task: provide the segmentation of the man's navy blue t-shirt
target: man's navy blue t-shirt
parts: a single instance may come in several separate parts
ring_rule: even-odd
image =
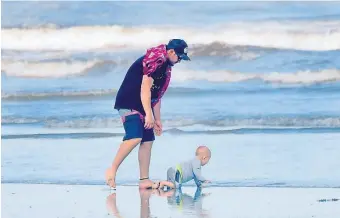
[[[165,45],[160,45],[160,46],[149,49],[146,54],[135,61],[128,70],[124,79],[118,91],[114,108],[117,109],[132,109],[137,111],[144,115],[145,113],[141,100],[141,87],[143,76],[146,75],[152,77],[154,81],[151,90],[151,99],[152,107],[160,100],[167,88],[169,84],[171,75],[171,66],[170,62],[166,59],[166,49]]]

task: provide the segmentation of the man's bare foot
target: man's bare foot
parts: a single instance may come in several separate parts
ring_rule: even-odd
[[[153,183],[150,179],[147,179],[139,181],[139,188],[142,189],[148,189],[153,188],[154,182]]]
[[[109,167],[106,171],[105,176],[106,180],[106,184],[110,186],[111,188],[115,189],[116,187],[115,179],[113,175],[111,167],[110,169]]]

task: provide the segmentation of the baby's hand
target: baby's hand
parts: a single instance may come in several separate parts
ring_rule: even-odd
[[[151,187],[153,189],[158,189],[160,187],[161,183],[162,182],[154,182]]]
[[[200,196],[205,197],[211,195],[211,193],[204,193]]]

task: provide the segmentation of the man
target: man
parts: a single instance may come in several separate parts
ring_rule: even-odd
[[[182,60],[191,60],[187,55],[188,44],[183,40],[179,39],[171,39],[167,45],[164,44],[148,49],[145,55],[135,61],[129,69],[116,96],[115,109],[117,109],[121,117],[124,126],[125,134],[123,141],[110,168],[106,170],[106,182],[111,188],[116,188],[115,180],[117,171],[121,163],[136,146],[140,143],[139,154],[140,181],[139,184],[140,188],[146,188],[152,186],[152,182],[149,178],[149,169],[151,154],[151,150],[154,139],[155,141],[154,130],[157,135],[161,135],[162,131],[161,114],[160,110],[161,106],[161,99],[168,87],[171,76],[171,68]]]

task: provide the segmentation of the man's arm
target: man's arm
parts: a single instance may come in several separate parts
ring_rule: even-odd
[[[141,88],[141,99],[144,110],[146,114],[145,121],[145,128],[152,128],[153,126],[152,110],[151,99],[151,88],[153,84],[153,74],[157,69],[163,65],[166,60],[166,58],[164,54],[163,53],[164,48],[165,50],[164,44],[160,46],[148,49],[142,63],[143,67],[143,78]]]
[[[160,112],[161,106],[161,100],[159,100],[153,108],[153,112],[155,120],[156,121],[161,121],[161,110]]]
[[[153,128],[154,124],[151,106],[151,89],[153,82],[153,78],[148,76],[149,75],[144,75],[142,80],[141,89],[141,101],[146,115],[145,118],[144,128],[149,129]]]
[[[159,100],[153,108],[153,112],[155,120],[155,122],[154,129],[157,136],[160,136],[162,133],[162,129],[161,114],[160,110],[161,106],[161,100]]]
[[[153,78],[148,76],[149,75],[144,75],[142,80],[141,89],[141,99],[144,110],[147,116],[152,116],[151,101],[151,88],[153,84]]]

